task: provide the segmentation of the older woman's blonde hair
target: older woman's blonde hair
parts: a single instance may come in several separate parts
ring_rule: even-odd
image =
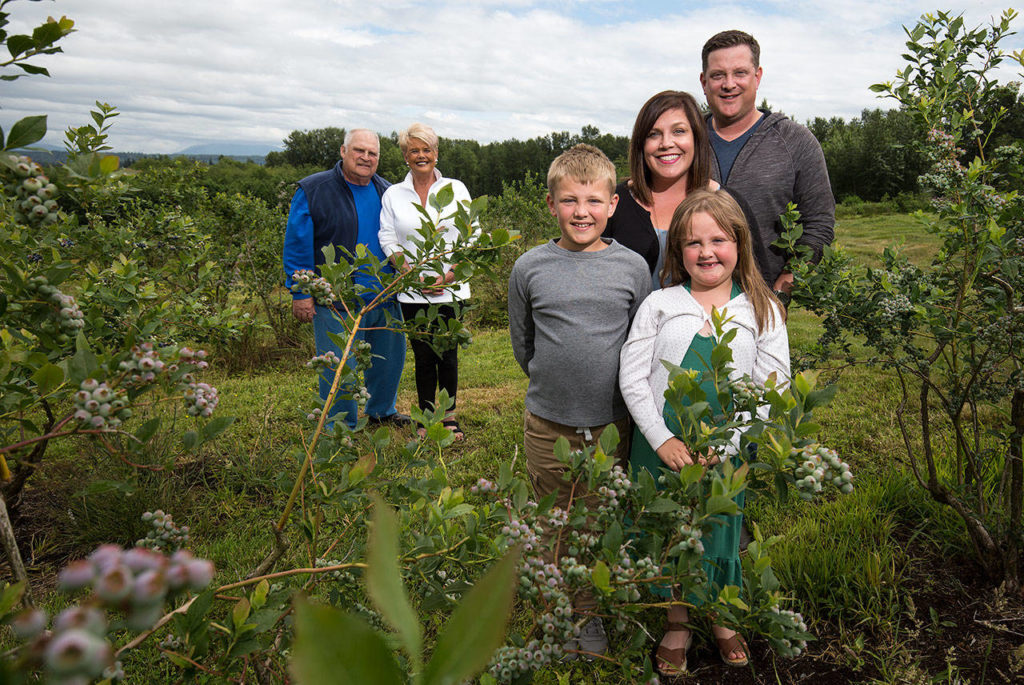
[[[432,128],[424,124],[416,122],[412,124],[405,130],[399,133],[398,138],[398,144],[403,154],[407,152],[408,146],[411,139],[419,140],[427,144],[434,152],[438,151],[439,138]]]
[[[674,212],[667,235],[661,281],[663,287],[690,282],[690,275],[684,268],[683,249],[690,236],[693,216],[700,213],[708,214],[723,231],[737,243],[737,265],[731,277],[738,284],[752,305],[759,332],[775,324],[775,310],[781,311],[784,322],[785,310],[766,284],[753,255],[752,234],[742,209],[735,199],[725,190],[712,191],[699,188],[689,193]]]

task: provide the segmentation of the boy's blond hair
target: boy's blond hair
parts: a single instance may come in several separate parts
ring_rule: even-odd
[[[616,174],[615,166],[599,148],[584,143],[580,143],[556,157],[550,165],[547,177],[548,193],[554,195],[556,188],[565,179],[570,179],[579,183],[594,184],[602,182],[607,182],[610,197],[615,192]]]
[[[674,211],[667,236],[663,268],[660,275],[662,288],[689,282],[691,277],[684,267],[683,248],[690,235],[690,228],[694,214],[707,213],[723,231],[737,243],[737,264],[732,276],[746,295],[754,310],[755,318],[759,331],[775,325],[775,309],[779,310],[785,322],[785,310],[765,282],[755,261],[752,246],[753,237],[744,213],[735,199],[725,190],[714,191],[702,189],[690,192]]]

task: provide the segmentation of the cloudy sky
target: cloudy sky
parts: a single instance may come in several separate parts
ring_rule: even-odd
[[[604,132],[627,135],[639,106],[653,93],[669,88],[699,92],[700,48],[717,31],[735,27],[751,32],[761,42],[764,73],[759,95],[800,122],[816,116],[855,117],[865,107],[890,106],[868,91],[869,84],[889,80],[902,63],[903,25],[911,26],[922,13],[939,9],[932,0],[817,0],[703,1],[566,0],[562,2],[473,0],[45,0],[8,4],[13,32],[26,31],[50,15],[73,18],[77,31],[62,42],[64,54],[35,60],[53,75],[0,83],[0,124],[5,130],[22,115],[49,114],[48,143],[60,145],[64,127],[86,123],[95,100],[115,104],[121,113],[110,134],[115,150],[173,153],[194,144],[216,141],[277,144],[293,129],[365,126],[387,134],[417,120],[431,124],[441,136],[485,141],[531,137],[592,124]],[[1005,0],[960,0],[968,26],[986,23],[1010,4]],[[1009,51],[1024,48],[1019,34],[1004,44]],[[1021,78],[1008,69],[1002,80]],[[1014,26],[1024,32],[1024,19]]]

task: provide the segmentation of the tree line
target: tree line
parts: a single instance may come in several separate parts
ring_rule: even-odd
[[[860,116],[849,119],[817,117],[805,123],[821,144],[828,167],[833,191],[837,200],[857,199],[875,202],[918,192],[918,177],[927,171],[928,163],[922,150],[927,133],[916,123],[912,112],[904,108],[888,110],[863,109]],[[486,143],[465,139],[441,138],[439,142],[439,167],[446,175],[463,181],[473,195],[499,195],[507,184],[520,181],[528,175],[543,178],[552,159],[577,143],[585,142],[602,149],[615,164],[621,178],[628,175],[628,137],[602,133],[595,126],[586,125],[577,133],[562,131],[525,140],[510,139]],[[305,170],[327,169],[335,164],[345,133],[344,128],[328,127],[304,131],[294,130],[284,139],[284,150],[269,153],[264,161],[268,168],[296,167]],[[979,105],[982,119],[989,121],[999,118],[990,142],[999,145],[1020,145],[1024,137],[1024,102],[1018,81],[999,86],[988,101]],[[397,141],[397,132],[381,136],[379,173],[392,182],[400,181],[407,172]],[[974,155],[972,150],[966,150],[964,156]]]

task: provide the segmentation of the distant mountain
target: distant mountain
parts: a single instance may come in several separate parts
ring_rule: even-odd
[[[243,143],[220,141],[191,145],[172,156],[182,155],[186,156],[203,155],[221,155],[235,157],[262,157],[271,151],[281,149],[278,145],[262,143]]]

